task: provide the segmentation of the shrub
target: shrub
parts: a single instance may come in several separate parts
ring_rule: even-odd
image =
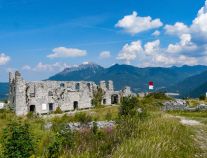
[[[33,141],[32,142],[32,137],[29,130],[29,124],[23,122],[17,121],[11,121],[8,125],[3,131],[2,140],[2,145],[4,157],[15,158],[24,158],[29,157],[34,153],[34,149],[35,149]]]
[[[105,116],[105,119],[108,121],[112,120],[112,113],[111,112],[107,112]]]
[[[103,99],[103,95],[104,95],[103,91],[100,87],[94,92],[93,96],[94,96],[92,100],[92,105],[95,107],[100,107]]]
[[[53,158],[60,157],[61,154],[65,152],[69,152],[69,150],[73,147],[74,143],[74,135],[72,131],[71,132],[70,128],[66,128],[66,124],[65,126],[61,126],[63,127],[58,131],[54,137],[54,138],[53,142],[49,145],[48,150],[48,156],[49,158]]]
[[[58,106],[54,112],[54,114],[62,114],[63,112],[59,106]]]
[[[92,117],[91,116],[86,114],[87,113],[80,112],[78,113],[76,113],[75,116],[75,121],[79,122],[83,124],[85,124],[92,121]]]
[[[138,113],[137,112],[137,111],[139,107],[139,101],[137,97],[129,96],[131,97],[123,97],[121,101],[120,114],[122,116],[130,116],[128,115],[132,116]]]
[[[199,98],[199,100],[205,100],[206,98],[206,96],[205,95],[201,95]]]
[[[155,93],[150,93],[144,98],[148,98],[161,99],[169,99],[169,97],[164,94],[166,93],[162,92],[153,92]]]
[[[15,117],[15,114],[10,110],[4,109],[0,109],[0,119],[10,120],[12,117]]]

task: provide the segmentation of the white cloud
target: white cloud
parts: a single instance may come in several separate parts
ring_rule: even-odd
[[[156,41],[149,42],[144,45],[144,51],[146,55],[153,55],[153,53],[157,53],[159,51],[160,47],[160,40],[154,40]]]
[[[197,16],[193,21],[191,26],[190,26],[192,34],[195,34],[193,35],[197,37],[195,38],[202,38],[206,40],[207,40],[207,0],[206,0],[205,5],[205,6],[201,8],[198,12]]]
[[[166,25],[164,28],[167,34],[174,35],[179,35],[189,33],[190,30],[189,30],[188,26],[181,22],[177,22],[173,25]]]
[[[192,42],[191,39],[192,39],[191,34],[182,34],[180,37],[180,42],[176,44],[169,44],[168,48],[167,49],[168,52],[172,53],[176,53],[185,52],[183,53],[194,51],[199,48],[197,46],[197,45]]]
[[[159,36],[161,34],[160,31],[157,30],[153,32],[152,35],[153,36]]]
[[[117,59],[123,60],[129,63],[137,60],[138,66],[144,67],[147,66],[164,66],[166,67],[174,65],[178,66],[185,65],[193,65],[200,64],[207,65],[207,0],[206,0],[205,4],[206,5],[199,10],[197,15],[193,21],[192,19],[192,24],[188,26],[182,22],[177,22],[173,25],[166,25],[164,28],[167,35],[172,35],[179,38],[179,41],[174,43],[169,43],[167,47],[161,48],[160,40],[150,41],[146,43],[142,46],[141,41],[139,41],[139,44],[129,44],[124,45],[124,46],[118,55]],[[126,32],[133,34],[140,32],[141,27],[136,29],[135,25],[138,17],[136,13],[133,13],[133,15],[129,15],[120,20],[118,24],[124,28]],[[133,51],[134,49],[130,49],[131,45],[135,48],[139,45],[139,49],[135,49],[136,51]],[[155,31],[152,35],[159,35],[159,33]]]
[[[22,65],[22,70],[31,70],[32,68],[28,65],[24,65],[23,67]]]
[[[171,35],[175,35],[179,37],[183,34],[191,34],[192,38],[192,41],[196,41],[198,42],[203,41],[207,42],[207,8],[207,0],[205,2],[205,4],[198,12],[197,16],[192,20],[192,24],[188,26],[181,22],[177,22],[173,25],[166,25],[164,28],[167,34]]]
[[[118,23],[114,26],[124,29],[124,31],[133,35],[137,34],[138,33],[152,29],[158,28],[162,26],[164,24],[159,20],[161,19],[155,19],[153,20],[150,16],[144,17],[138,16],[137,12],[134,11],[131,15],[128,15],[124,16],[124,18],[118,21]]]
[[[50,58],[58,58],[73,57],[81,57],[86,55],[87,53],[87,51],[86,50],[82,50],[74,48],[58,47],[53,49],[53,53],[48,55],[47,57]]]
[[[125,44],[124,46],[118,55],[117,59],[125,61],[128,65],[131,61],[136,61],[138,62],[138,66],[142,67],[151,66],[162,66],[166,67],[174,65],[180,66],[183,65],[193,65],[201,63],[205,63],[206,60],[207,62],[207,57],[205,61],[202,57],[197,57],[189,56],[183,53],[176,53],[168,52],[168,48],[161,48],[160,45],[160,40],[154,40],[156,41],[152,41],[148,42],[142,46],[141,41],[135,41],[129,44]],[[185,34],[181,36],[181,40],[176,46],[180,48],[178,49],[184,49],[186,50],[194,47],[193,43],[191,42],[191,38],[189,34]]]
[[[133,41],[135,42],[131,42],[130,44],[125,44],[120,52],[117,57],[118,60],[122,60],[126,62],[128,64],[130,64],[130,62],[136,59],[139,52],[140,54],[143,50],[142,46],[141,41]]]
[[[3,53],[1,53],[0,56],[0,65],[4,65],[10,61],[10,57],[6,55]]]
[[[22,66],[22,70],[28,71],[39,72],[47,72],[45,71],[50,72],[56,72],[61,71],[68,67],[69,67],[71,66],[65,63],[61,63],[57,62],[53,64],[45,64],[41,62],[39,62],[36,66],[32,67],[28,65],[26,65]]]
[[[99,56],[101,59],[106,59],[111,57],[111,55],[110,51],[104,51],[100,53]]]

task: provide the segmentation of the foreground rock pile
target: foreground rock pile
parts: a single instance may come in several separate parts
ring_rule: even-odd
[[[86,128],[92,128],[96,125],[97,127],[101,129],[106,128],[113,128],[115,125],[115,121],[98,121],[94,122],[95,121],[84,124],[79,122],[69,123],[68,123],[66,128],[70,128],[72,130],[80,130]],[[45,125],[45,129],[50,129],[52,127],[52,123],[48,123]]]

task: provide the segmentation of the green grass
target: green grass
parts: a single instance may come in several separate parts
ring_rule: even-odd
[[[86,158],[96,157],[131,158],[136,157],[143,158],[189,158],[194,157],[196,153],[199,153],[199,149],[195,144],[192,138],[195,132],[192,128],[181,125],[178,119],[170,117],[168,114],[159,111],[162,106],[163,99],[155,99],[151,97],[149,98],[139,98],[139,103],[142,108],[147,111],[147,117],[143,119],[131,118],[126,119],[116,127],[116,129],[110,132],[104,130],[94,134],[90,130],[75,134],[75,138],[74,148],[70,149],[67,153],[63,153],[61,157]],[[51,121],[58,128],[62,123],[77,122],[81,117],[90,120],[117,120],[120,106],[108,106],[110,107],[98,108],[80,112],[78,112],[85,115],[76,115],[78,114],[68,115],[64,114],[60,117],[46,118],[27,118],[25,117],[19,118],[9,111],[0,111],[0,128],[2,129],[6,126],[10,119],[19,119],[26,120],[30,125],[32,134],[37,145],[36,150],[36,156],[43,157],[45,156],[47,147],[53,140],[57,130],[48,130],[44,129],[44,124]],[[193,113],[175,112],[170,114],[203,119],[207,118],[207,112],[200,112],[202,113],[195,112]],[[0,147],[0,154],[1,152],[1,145]],[[0,130],[0,136],[2,134]]]
[[[200,104],[207,104],[207,100],[191,99],[186,99],[187,103],[190,107],[194,107]]]
[[[138,157],[141,158],[181,158],[179,157],[186,158],[193,158],[196,153],[198,152],[198,148],[195,146],[191,135],[195,132],[189,128],[182,125],[176,119],[168,117],[164,114],[160,113],[160,114],[155,113],[145,122],[140,123],[138,127],[140,132],[136,138],[132,138],[124,141],[116,151],[114,151],[113,156],[115,158],[123,157],[129,158],[127,157],[134,158]]]

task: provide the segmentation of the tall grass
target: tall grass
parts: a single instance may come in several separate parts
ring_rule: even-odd
[[[74,131],[73,136],[73,145],[68,148],[61,146],[60,150],[59,157],[65,158],[69,157],[74,158],[97,158],[101,157],[126,158],[182,158],[189,158],[194,157],[198,150],[193,141],[192,135],[194,135],[194,131],[188,127],[181,125],[177,119],[168,116],[168,114],[157,111],[161,108],[163,99],[156,99],[152,97],[147,97],[149,98],[137,99],[138,104],[132,107],[133,111],[130,115],[126,114],[126,116],[120,117],[119,108],[121,107],[111,107],[94,109],[70,116],[64,115],[61,117],[56,117],[49,119],[43,119],[38,117],[34,117],[26,118],[28,117],[18,118],[25,120],[29,123],[33,137],[36,143],[35,154],[36,157],[48,157],[48,149],[51,144],[59,143],[59,146],[62,142],[54,142],[59,141],[57,135],[62,129],[61,125],[71,122],[83,121],[82,122],[94,120],[117,120],[117,126],[113,128],[99,129],[83,129],[80,131]],[[17,119],[12,112],[5,111],[0,112],[0,128],[4,128],[10,119]],[[133,115],[139,106],[143,109],[144,113],[142,113]],[[45,129],[44,126],[50,121],[53,125],[51,129]],[[66,143],[69,135],[67,137],[61,136],[62,141]],[[0,145],[0,153],[1,151],[1,143]]]
[[[136,137],[126,140],[121,144],[119,148],[114,152],[112,157],[117,158],[123,157],[124,158],[138,158],[136,157],[143,158],[193,158],[199,149],[194,145],[192,136],[193,132],[191,129],[180,124],[176,119],[168,117],[164,114],[154,114],[144,122],[139,122],[139,126],[137,126],[139,133],[135,133]]]

